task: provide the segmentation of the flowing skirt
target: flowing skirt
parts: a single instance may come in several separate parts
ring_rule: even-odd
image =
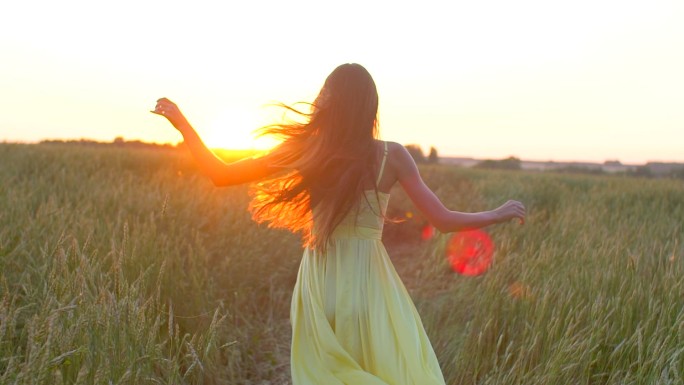
[[[332,385],[336,384],[363,385],[425,385],[445,383],[437,360],[414,304],[396,272],[381,241],[372,235],[366,239],[355,236],[336,237],[324,254],[306,248],[300,266],[291,304],[292,339],[291,354],[291,368],[293,385]]]

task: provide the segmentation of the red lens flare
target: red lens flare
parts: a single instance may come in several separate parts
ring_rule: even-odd
[[[421,233],[421,239],[425,241],[430,240],[434,235],[434,228],[428,223],[422,228]]]
[[[446,254],[449,262],[453,270],[461,275],[470,276],[475,276],[480,275],[487,271],[491,264],[494,247],[492,240],[487,233],[481,230],[469,230],[454,234],[447,243]]]

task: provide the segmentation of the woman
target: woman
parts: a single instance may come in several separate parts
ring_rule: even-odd
[[[378,95],[372,76],[359,64],[343,64],[335,69],[327,78],[309,114],[284,106],[304,117],[304,122],[274,125],[262,128],[262,134],[275,135],[283,139],[283,143],[263,157],[246,159],[227,164],[218,159],[204,144],[174,103],[165,98],[159,99],[154,112],[167,118],[180,132],[202,171],[219,187],[258,181],[250,208],[256,221],[268,221],[270,226],[284,227],[303,235],[305,248],[292,298],[291,311],[292,335],[291,368],[293,384],[445,384],[434,353],[412,301],[394,269],[380,239],[391,186],[398,182],[428,221],[443,233],[505,222],[517,218],[524,221],[525,209],[519,201],[509,201],[495,210],[475,213],[465,213],[448,210],[424,183],[412,158],[401,144],[377,140]]]

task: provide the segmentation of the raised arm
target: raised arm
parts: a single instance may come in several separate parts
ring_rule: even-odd
[[[409,153],[403,146],[397,144],[391,149],[390,164],[396,174],[396,179],[401,185],[415,205],[433,226],[443,233],[469,229],[473,229],[504,222],[517,218],[523,223],[525,216],[525,208],[521,202],[510,200],[494,210],[474,213],[465,213],[447,209],[435,194],[424,182],[413,159]]]
[[[157,102],[155,109],[150,112],[163,116],[183,135],[184,141],[198,164],[201,172],[210,178],[216,186],[228,186],[246,183],[261,179],[278,171],[277,169],[268,166],[264,158],[247,158],[231,163],[226,163],[216,156],[212,151],[208,149],[194,129],[181,112],[175,103],[165,98],[161,98]]]

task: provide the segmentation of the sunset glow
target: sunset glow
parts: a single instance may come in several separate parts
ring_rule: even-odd
[[[265,150],[273,147],[277,142],[275,139],[267,137],[257,137],[254,130],[268,123],[256,114],[251,113],[248,111],[232,109],[224,109],[216,115],[214,119],[210,119],[209,124],[199,133],[209,148],[236,149],[244,149]]]
[[[182,139],[169,124],[147,112],[161,96],[177,102],[209,146],[270,147],[263,142],[252,142],[249,133],[264,123],[264,105],[274,102],[312,101],[331,70],[343,62],[359,62],[374,75],[380,95],[381,134],[383,139],[436,147],[441,155],[492,158],[514,156],[534,160],[619,160],[625,163],[660,161],[684,161],[684,70],[684,2],[676,0],[547,2],[543,1],[423,2],[414,4],[352,1],[336,4],[313,1],[230,3],[164,1],[101,3],[70,0],[12,2],[4,7],[0,33],[0,140],[33,142],[45,139],[90,139],[110,141],[119,136],[132,140],[175,143]]]

